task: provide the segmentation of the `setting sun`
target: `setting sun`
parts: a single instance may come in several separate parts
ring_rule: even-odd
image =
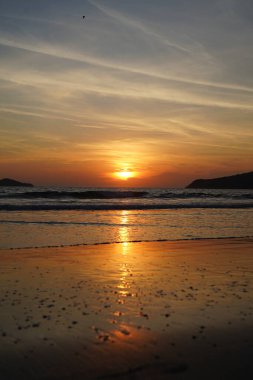
[[[134,173],[130,170],[126,169],[127,170],[122,170],[115,173],[116,177],[122,180],[126,180],[130,178],[134,177]]]

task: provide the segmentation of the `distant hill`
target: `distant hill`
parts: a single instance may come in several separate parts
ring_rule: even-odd
[[[196,179],[185,188],[214,189],[253,189],[253,172],[250,172],[246,173],[229,176],[211,179]]]
[[[12,179],[6,178],[0,180],[0,186],[10,187],[12,186],[29,187],[33,187],[33,185],[29,183],[23,183]]]

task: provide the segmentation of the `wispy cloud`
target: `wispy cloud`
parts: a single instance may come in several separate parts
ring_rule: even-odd
[[[94,5],[95,7],[108,16],[116,20],[120,23],[130,27],[136,29],[149,37],[153,37],[156,40],[166,46],[177,50],[183,53],[192,54],[192,51],[186,46],[180,45],[175,42],[169,40],[153,30],[149,27],[145,26],[145,24],[139,20],[135,20],[134,17],[130,18],[125,16],[119,12],[118,12],[99,3],[92,0],[88,0],[90,4]]]
[[[52,3],[47,0],[38,7],[34,2],[28,12],[23,12],[18,1],[12,0],[16,14],[6,4],[6,12],[0,4],[1,17],[0,34],[0,107],[1,135],[5,140],[2,145],[6,157],[24,158],[41,157],[78,163],[93,162],[95,172],[104,163],[107,169],[126,160],[139,167],[141,161],[151,171],[166,172],[166,165],[182,168],[185,162],[207,164],[212,158],[215,167],[242,157],[242,165],[248,165],[251,156],[253,106],[252,55],[250,47],[253,43],[250,23],[244,23],[245,13],[244,4],[218,1],[214,3],[196,0],[191,2],[135,1],[123,2],[92,0],[84,2],[74,0],[71,6],[66,0],[61,0],[61,11],[57,12],[59,1]],[[80,12],[84,10],[87,18],[83,21]]]
[[[103,71],[99,76],[102,80],[98,81],[95,77],[86,76],[84,68],[83,73],[83,79],[80,83],[75,79],[78,73],[78,70],[71,72],[71,80],[66,81],[64,72],[62,77],[57,74],[52,75],[48,72],[47,76],[36,74],[27,71],[13,73],[12,80],[20,84],[38,86],[46,86],[64,89],[70,92],[83,91],[87,93],[96,93],[101,95],[136,98],[153,99],[170,102],[177,102],[181,104],[200,105],[214,107],[232,108],[247,109],[251,110],[252,106],[251,97],[246,95],[252,93],[251,89],[245,89],[228,86],[208,86],[199,83],[185,82],[181,82],[158,76],[148,76],[154,81],[149,83],[147,92],[146,76],[143,72],[139,73],[129,70],[123,70],[126,77]],[[75,60],[91,64],[91,59],[87,58],[80,60],[79,58],[62,53],[59,54],[55,53],[51,54],[50,50],[39,47],[35,48],[20,44],[8,44],[8,46],[37,53],[48,56],[49,55],[66,60]],[[121,72],[121,68],[108,65],[100,64],[103,70],[112,69]],[[2,72],[2,79],[7,78],[5,70],[0,70],[0,77]],[[141,74],[137,77],[131,77],[131,74]],[[82,71],[79,70],[78,78],[80,78]],[[126,89],[122,94],[122,88]],[[216,89],[221,91],[212,91]],[[184,83],[184,87],[180,85]],[[226,98],[223,97],[226,93]],[[166,82],[160,80],[165,80]]]

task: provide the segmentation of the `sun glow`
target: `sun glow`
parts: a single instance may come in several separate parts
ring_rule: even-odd
[[[134,177],[134,172],[130,171],[132,170],[124,169],[126,170],[122,170],[115,172],[115,176],[119,179],[123,180],[127,180],[128,179]]]

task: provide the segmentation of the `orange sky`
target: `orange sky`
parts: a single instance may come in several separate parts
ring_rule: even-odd
[[[144,1],[72,1],[44,1],[40,5],[36,2],[25,7],[21,1],[11,0],[0,4],[1,21],[0,26],[0,125],[1,139],[0,162],[0,178],[9,177],[42,185],[158,187],[183,187],[196,178],[223,176],[252,170],[253,122],[253,51],[253,25],[248,15],[253,6],[248,2],[219,1],[195,0],[190,2]],[[132,178],[120,179],[115,173],[126,170],[132,172]],[[84,12],[86,16],[85,23],[81,16]]]

